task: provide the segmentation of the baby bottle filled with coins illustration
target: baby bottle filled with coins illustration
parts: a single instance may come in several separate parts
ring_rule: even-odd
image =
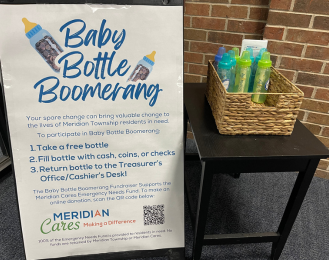
[[[58,73],[61,69],[54,63],[58,55],[63,52],[62,48],[60,46],[48,31],[44,30],[39,24],[33,23],[29,21],[24,17],[22,20],[25,26],[25,33],[30,42],[32,46],[41,56],[54,71]]]
[[[155,63],[155,61],[154,57],[156,53],[156,51],[153,51],[151,54],[144,56],[142,60],[140,60],[129,77],[127,81],[131,81],[135,82],[139,80],[146,80],[147,78],[151,72]]]

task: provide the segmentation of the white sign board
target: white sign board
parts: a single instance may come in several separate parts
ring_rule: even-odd
[[[183,15],[183,6],[59,5],[0,5],[0,58],[16,181],[23,236],[27,259],[36,259],[137,250],[149,250],[184,247],[183,128]]]

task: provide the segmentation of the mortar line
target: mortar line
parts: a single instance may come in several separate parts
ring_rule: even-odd
[[[312,15],[310,22],[309,28],[312,29],[314,24],[315,15],[316,14]]]
[[[295,0],[292,0],[289,11],[292,11],[294,7],[295,4]]]
[[[320,73],[323,74],[326,66],[326,62],[323,62],[323,63]]]

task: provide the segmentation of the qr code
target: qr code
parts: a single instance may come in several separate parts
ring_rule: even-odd
[[[144,225],[160,225],[165,223],[164,208],[164,204],[160,205],[154,205],[150,206],[150,205],[143,206],[144,218]]]

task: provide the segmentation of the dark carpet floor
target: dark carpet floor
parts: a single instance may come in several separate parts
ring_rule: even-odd
[[[255,232],[271,232],[276,231],[297,174],[293,173],[247,173],[242,175],[238,180],[226,175],[216,175],[212,187],[212,194],[207,224],[207,233],[232,233]],[[329,260],[329,181],[315,177],[311,185],[280,259],[285,260]],[[0,260],[19,260],[24,259],[24,254],[17,210],[13,175],[0,179]],[[204,246],[201,259],[210,260],[257,260],[270,259],[271,243],[260,244],[229,245],[221,246]],[[200,162],[186,162],[185,169],[191,177],[188,181],[191,188],[195,191],[194,196],[196,200],[201,169]],[[186,250],[186,259],[191,260],[193,235],[188,209],[185,205]],[[195,150],[194,142],[188,140],[188,151]],[[161,260],[167,258],[161,257],[149,258],[146,260]]]

